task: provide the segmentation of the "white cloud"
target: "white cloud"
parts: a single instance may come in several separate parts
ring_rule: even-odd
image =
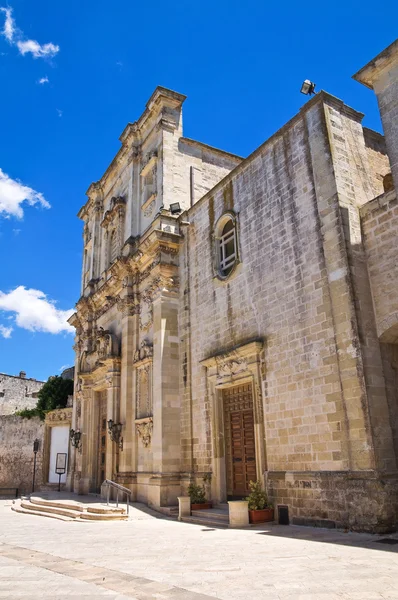
[[[12,17],[12,9],[10,8],[6,8],[0,7],[0,11],[4,12],[5,14],[5,20],[4,27],[2,33],[7,40],[11,43],[13,42],[13,39],[15,31],[15,23]]]
[[[50,204],[47,202],[42,194],[23,184],[17,180],[12,179],[0,169],[0,214],[8,218],[12,216],[19,218],[23,218],[23,212],[22,203],[26,203],[31,206],[36,205],[40,205],[45,208],[50,208]]]
[[[31,52],[34,58],[51,57],[55,56],[59,50],[59,46],[51,43],[40,45],[37,41],[33,40],[28,40],[24,41],[18,41],[17,46],[21,54],[24,55]]]
[[[63,111],[57,108],[57,110],[56,108],[59,117],[62,117],[63,115]]]
[[[44,84],[49,82],[49,80],[47,76],[41,78],[36,82],[39,84]]]
[[[12,333],[13,329],[12,327],[6,327],[0,324],[0,335],[5,338],[10,338]]]
[[[56,334],[63,332],[68,332],[73,333],[74,329],[67,323],[67,319],[74,313],[73,309],[65,310],[61,310],[56,307],[54,302],[48,299],[45,293],[39,290],[31,289],[27,289],[23,286],[19,286],[8,293],[0,292],[0,311],[10,312],[15,313],[15,322],[17,326],[30,331],[38,331]]]
[[[66,369],[71,368],[71,365],[63,365],[59,370],[59,372],[61,372],[65,370]]]
[[[12,16],[12,8],[0,7],[0,11],[5,14],[5,20],[3,29],[1,33],[11,45],[17,46],[19,52],[23,55],[31,53],[34,58],[50,58],[56,55],[59,51],[59,46],[52,43],[40,44],[35,40],[29,39],[25,39],[23,32],[16,27],[15,22]]]

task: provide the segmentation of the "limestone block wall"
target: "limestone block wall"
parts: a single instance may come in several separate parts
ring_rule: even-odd
[[[307,141],[309,117],[301,117],[256,152],[251,161],[224,186],[218,188],[190,211],[190,220],[193,224],[189,231],[190,351],[191,356],[193,465],[199,471],[209,471],[211,450],[211,412],[208,401],[205,370],[199,363],[205,358],[256,338],[263,338],[265,342],[266,379],[263,390],[266,427],[267,458],[269,470],[337,470],[350,468],[344,443],[345,429],[327,274],[322,245],[322,237],[314,187],[311,159]],[[233,210],[238,216],[241,266],[225,284],[215,277],[213,231],[218,218],[227,210]],[[322,107],[316,106],[311,110],[312,128],[318,127],[322,136]],[[181,285],[182,299],[186,294],[187,279],[183,273]]]
[[[364,139],[367,158],[370,168],[367,174],[368,177],[372,179],[372,185],[375,197],[381,195],[384,191],[383,180],[386,175],[391,172],[391,168],[388,156],[386,152],[386,146],[384,136],[374,131],[364,127],[362,131]]]
[[[378,102],[387,144],[388,151],[395,188],[398,188],[398,50],[398,42],[393,43],[395,56],[390,68],[384,71],[374,85],[374,90],[377,95]]]
[[[12,414],[19,410],[26,409],[30,409],[35,407],[37,403],[37,393],[45,383],[34,379],[28,379],[24,377],[9,375],[0,373],[0,415],[7,415]]]
[[[321,94],[308,103],[301,112],[210,192],[189,211],[190,227],[186,230],[184,251],[181,255],[180,337],[182,358],[181,383],[184,401],[181,413],[183,454],[186,468],[199,473],[211,470],[213,446],[212,433],[214,409],[202,360],[258,339],[264,340],[262,395],[268,481],[283,481],[282,488],[275,483],[270,487],[275,502],[287,503],[296,517],[335,518],[339,512],[343,522],[364,524],[364,515],[369,509],[369,489],[373,489],[372,505],[383,506],[374,520],[383,519],[384,502],[377,500],[378,486],[357,484],[364,492],[357,497],[360,508],[349,502],[350,518],[335,498],[332,481],[341,481],[354,499],[354,488],[340,473],[357,473],[361,481],[367,481],[374,468],[394,469],[395,456],[391,455],[391,432],[374,445],[374,434],[386,414],[369,414],[370,388],[363,371],[373,363],[363,360],[367,345],[361,346],[359,335],[365,318],[370,318],[369,305],[359,314],[357,305],[363,290],[369,289],[361,254],[354,256],[349,246],[361,244],[358,206],[373,198],[376,177],[362,177],[371,168],[359,116],[329,95]],[[220,282],[215,271],[214,229],[218,220],[227,210],[237,214],[240,263],[229,279]],[[306,473],[306,502],[302,501],[300,473]],[[354,271],[361,285],[359,294],[352,293]],[[380,351],[378,357],[376,379],[381,373]],[[389,495],[389,518],[392,523],[392,501]],[[376,338],[371,327],[367,341]],[[329,484],[319,473],[329,474]]]
[[[163,135],[164,187],[164,196],[171,199],[167,202],[179,202],[182,209],[186,210],[197,201],[227,175],[242,159],[234,155],[220,151],[200,143],[166,131]]]
[[[382,341],[398,343],[398,298],[396,293],[398,282],[397,242],[398,222],[398,201],[395,191],[390,191],[362,207],[361,212],[361,221],[374,307],[375,312],[378,335]]]
[[[34,458],[33,447],[33,442],[37,437],[40,441],[39,451],[37,454],[36,477],[36,490],[43,482],[43,473],[42,469],[43,459],[44,423],[38,418],[26,419],[16,416],[9,415],[5,416],[0,416],[0,488],[11,487],[18,488],[22,494],[31,492],[32,487],[33,467]]]

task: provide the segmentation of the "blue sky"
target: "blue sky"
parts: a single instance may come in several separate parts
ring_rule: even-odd
[[[372,2],[278,2],[219,0],[195,2],[174,2],[118,0],[112,3],[99,0],[37,1],[10,0],[10,5],[0,1],[0,108],[1,122],[0,137],[0,372],[15,374],[24,369],[28,376],[44,379],[73,363],[73,337],[64,321],[80,296],[82,228],[76,214],[85,200],[85,192],[91,182],[99,179],[119,147],[118,138],[127,122],[138,118],[154,88],[160,84],[188,95],[184,108],[184,135],[245,157],[296,113],[307,98],[298,92],[305,77],[365,114],[364,124],[379,131],[381,127],[374,94],[352,80],[350,76],[395,39],[398,8],[396,1]]]

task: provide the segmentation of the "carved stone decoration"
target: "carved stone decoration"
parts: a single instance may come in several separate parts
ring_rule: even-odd
[[[122,312],[122,316],[132,316],[139,313],[140,311],[139,296],[136,294],[128,294],[122,298],[118,297],[117,300],[117,305],[118,311]]]
[[[153,269],[161,262],[161,256],[159,252],[156,257],[148,267],[143,271],[139,274],[139,281],[140,283],[146,279],[150,274]]]
[[[118,358],[120,353],[119,348],[119,344],[116,336],[108,330],[104,330],[101,326],[98,330],[93,332],[93,336],[95,339],[93,351],[84,351],[81,356],[80,363],[80,374],[86,374],[91,372],[101,365],[102,362],[106,360]]]
[[[151,327],[153,323],[153,310],[152,299],[151,286],[144,291],[141,297],[142,299],[142,303],[140,308],[140,312],[139,325],[141,331],[148,331]]]
[[[221,362],[218,366],[218,374],[222,376],[229,375],[235,375],[235,373],[239,373],[241,371],[246,371],[247,367],[246,361],[242,359],[238,359],[236,360],[232,360],[228,362]]]
[[[144,447],[148,447],[151,442],[153,430],[153,421],[152,417],[140,420],[135,423],[137,432],[142,441]]]
[[[109,330],[105,330],[101,327],[100,327],[97,334],[96,346],[96,350],[98,354],[98,359],[101,360],[115,356],[118,354],[117,349],[117,343],[114,336]]]
[[[46,412],[45,421],[46,423],[63,422],[71,422],[72,416],[72,408],[66,408],[62,409],[56,409],[47,413]]]
[[[95,314],[95,318],[97,319],[99,318],[114,306],[118,301],[118,297],[114,297],[108,296],[106,298],[106,303],[97,310]]]
[[[150,363],[146,363],[145,365],[137,369],[137,381],[136,412],[136,419],[151,417],[153,411],[152,404],[152,367]]]
[[[134,355],[134,362],[138,362],[143,360],[147,358],[152,358],[153,354],[153,345],[148,342],[148,340],[143,340],[141,343],[140,348],[136,350],[135,354]]]
[[[217,372],[219,377],[229,377],[243,371],[247,370],[247,362],[243,359],[237,359],[225,361],[221,360],[217,361]]]
[[[154,211],[155,205],[155,200],[153,200],[146,208],[144,211],[144,216],[147,218],[151,217]]]
[[[101,223],[101,227],[107,227],[111,222],[115,220],[115,217],[120,216],[118,217],[124,216],[126,201],[123,197],[119,196],[120,197],[112,197],[110,203],[109,209],[105,212],[104,217]]]

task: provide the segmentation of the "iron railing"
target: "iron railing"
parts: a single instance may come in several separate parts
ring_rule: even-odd
[[[115,482],[105,479],[102,485],[107,486],[107,505],[109,505],[110,496],[110,492],[111,488],[116,489],[116,506],[118,509],[119,497],[119,492],[126,494],[127,514],[129,514],[129,497],[131,497],[131,490]]]

